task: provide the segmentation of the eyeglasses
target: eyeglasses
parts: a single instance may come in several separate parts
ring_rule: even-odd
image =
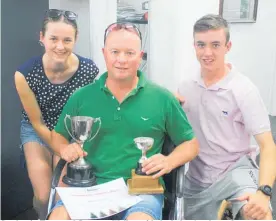
[[[125,23],[115,22],[117,23],[113,23],[106,28],[104,36],[104,43],[105,45],[106,39],[109,33],[115,30],[118,30],[125,29],[129,31],[133,32],[138,35],[141,41],[142,41],[142,36],[140,30],[138,29],[136,25],[129,23]]]
[[[67,19],[71,21],[72,21],[76,20],[78,16],[77,15],[77,14],[71,11],[68,11],[56,9],[50,9],[46,11],[46,17],[48,17],[52,19],[59,19],[62,15]]]

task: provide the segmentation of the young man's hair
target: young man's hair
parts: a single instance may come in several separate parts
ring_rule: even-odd
[[[227,21],[225,19],[218,15],[209,14],[202,17],[198,20],[196,22],[194,25],[193,30],[193,35],[195,35],[195,33],[204,32],[211,30],[213,30],[224,29],[224,30],[226,37],[226,43],[228,43],[230,39],[230,35],[229,28]]]

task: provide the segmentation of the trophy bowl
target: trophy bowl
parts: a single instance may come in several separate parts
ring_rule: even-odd
[[[142,151],[142,155],[138,162],[137,161],[137,166],[135,170],[135,173],[138,175],[147,175],[146,173],[142,171],[142,163],[147,159],[146,152],[153,147],[154,139],[150,137],[138,137],[134,139],[134,141],[136,145],[136,147]]]
[[[83,149],[84,142],[90,141],[95,138],[98,133],[101,126],[101,122],[100,118],[95,118],[84,116],[77,116],[71,117],[67,114],[64,121],[66,128],[72,139],[76,141]],[[96,184],[96,178],[94,174],[92,165],[88,162],[82,157],[80,157],[75,161],[67,164],[67,174],[63,178],[63,182],[69,186],[82,187],[87,187],[92,186]],[[99,126],[97,131],[93,137],[91,132],[93,124],[99,120]],[[71,123],[71,130],[68,129],[67,124],[67,119],[70,119]]]
[[[134,139],[134,143],[136,144],[136,147],[142,151],[142,155],[140,159],[138,160],[136,168],[131,170],[131,178],[127,180],[128,190],[129,194],[135,194],[133,195],[142,194],[157,194],[165,192],[163,187],[160,183],[158,178],[153,179],[151,174],[147,175],[146,173],[142,171],[142,166],[143,162],[147,159],[146,152],[150,149],[151,149],[154,143],[154,139],[150,137],[138,137]]]

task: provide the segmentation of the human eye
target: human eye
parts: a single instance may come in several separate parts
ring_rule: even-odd
[[[125,55],[129,56],[133,56],[135,53],[131,51],[129,51],[125,53],[127,54]]]
[[[203,43],[197,43],[197,47],[200,48],[204,48],[205,46],[205,44]]]
[[[116,50],[111,50],[111,54],[115,54],[114,55],[118,54],[118,51]]]
[[[214,43],[213,46],[213,48],[219,48],[220,46],[220,44],[218,43]]]
[[[65,39],[65,42],[68,43],[72,42],[72,40],[70,39]]]

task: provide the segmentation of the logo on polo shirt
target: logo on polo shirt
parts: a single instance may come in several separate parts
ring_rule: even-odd
[[[145,121],[149,120],[149,118],[147,118],[141,117],[141,119]]]
[[[222,111],[222,113],[226,116],[228,116],[228,111]]]

